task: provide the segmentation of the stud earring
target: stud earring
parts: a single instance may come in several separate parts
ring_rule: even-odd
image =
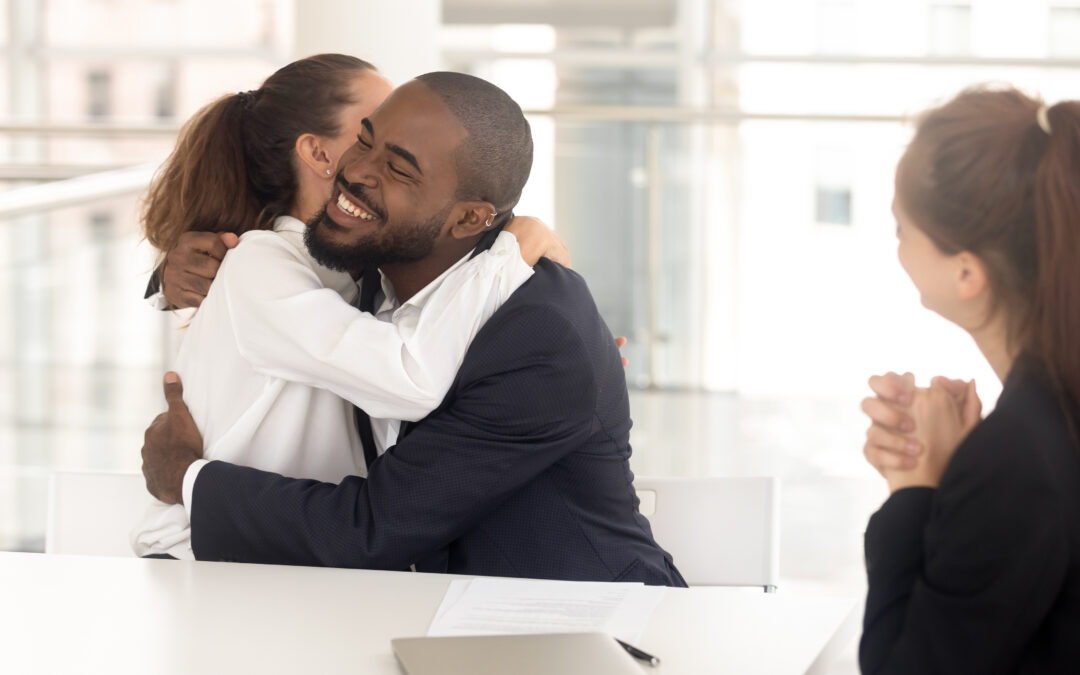
[[[328,176],[332,175],[332,171],[330,169],[326,169],[326,175]]]

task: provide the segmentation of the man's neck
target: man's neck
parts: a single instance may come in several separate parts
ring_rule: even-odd
[[[399,304],[405,303],[475,248],[478,238],[471,238],[467,240],[455,240],[436,246],[436,250],[421,260],[405,263],[386,263],[379,268],[393,286],[394,293]]]

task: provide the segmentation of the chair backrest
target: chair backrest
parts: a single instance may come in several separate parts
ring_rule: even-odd
[[[46,542],[46,553],[112,556],[134,556],[129,541],[130,532],[144,512],[150,498],[142,475],[134,473],[68,472],[55,472],[50,476]]]
[[[776,588],[779,571],[779,479],[774,477],[750,478],[703,478],[697,479],[636,477],[635,488],[641,501],[641,512],[649,519],[656,541],[673,556],[675,564],[690,585],[760,586],[770,592]]]

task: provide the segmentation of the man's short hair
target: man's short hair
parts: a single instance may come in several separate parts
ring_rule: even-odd
[[[509,210],[517,203],[531,170],[533,146],[530,127],[519,105],[504,91],[483,79],[462,73],[448,72],[431,72],[416,78],[438,95],[467,131],[467,136],[458,151],[457,163],[459,174],[458,198],[464,200],[478,199],[492,203],[501,214]]]

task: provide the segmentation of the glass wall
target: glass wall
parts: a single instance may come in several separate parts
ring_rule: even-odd
[[[813,582],[832,590],[860,583],[859,533],[885,489],[860,456],[864,421],[857,409],[869,374],[890,369],[915,371],[923,382],[936,373],[975,378],[989,405],[1000,388],[964,333],[924,310],[896,262],[891,210],[893,168],[910,134],[909,116],[973,83],[1006,80],[1053,100],[1078,97],[1080,1],[948,0],[550,0],[526,4],[503,0],[444,0],[441,45],[445,68],[477,73],[502,85],[528,110],[536,142],[534,173],[517,212],[541,216],[563,234],[613,333],[626,335],[634,419],[634,470],[644,474],[685,476],[775,474],[785,480],[782,575],[789,584]],[[139,300],[154,256],[138,239],[136,194],[5,219],[0,228],[0,468],[0,549],[42,549],[46,474],[56,468],[138,469],[142,429],[162,407],[158,378],[171,360],[181,322],[151,310]],[[180,122],[221,93],[251,88],[288,59],[293,2],[0,0],[1,71],[0,178],[5,189],[164,159]]]
[[[162,408],[160,379],[175,350],[183,320],[152,309],[141,299],[155,256],[138,234],[139,193],[83,200],[66,207],[9,215],[18,204],[4,199],[29,186],[52,189],[52,202],[68,202],[72,191],[83,191],[77,178],[133,165],[159,164],[172,148],[178,124],[220,94],[253,87],[284,60],[293,3],[249,0],[224,4],[199,0],[160,2],[73,0],[8,0],[0,3],[0,108],[0,307],[0,544],[0,550],[43,550],[48,473],[57,469],[138,471],[143,429]]]

